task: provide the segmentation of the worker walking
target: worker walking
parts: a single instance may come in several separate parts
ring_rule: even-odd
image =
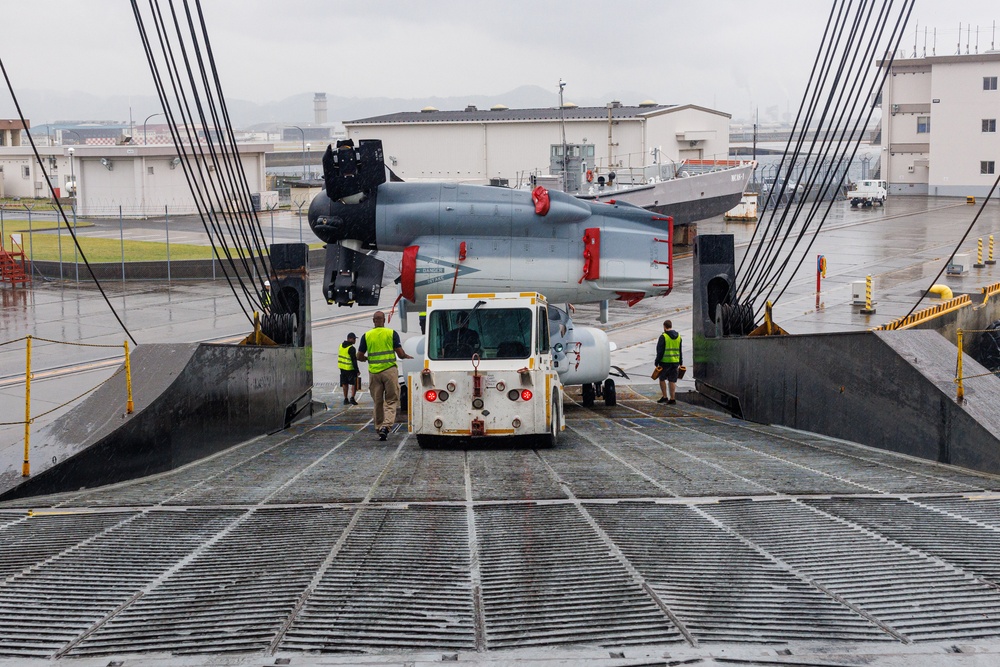
[[[664,320],[663,325],[664,332],[659,339],[656,350],[656,365],[662,369],[658,376],[659,384],[662,396],[657,402],[672,405],[676,403],[675,395],[679,369],[682,364],[681,335],[673,329],[671,320]]]
[[[359,369],[355,347],[356,337],[355,333],[349,333],[339,349],[338,360],[338,366],[340,370],[340,381],[344,394],[344,405],[358,405],[356,398],[357,382],[359,375]]]
[[[374,401],[374,425],[382,441],[386,440],[390,429],[394,424],[399,401],[398,370],[395,359],[413,359],[403,350],[398,333],[385,327],[385,314],[381,311],[376,311],[373,315],[374,328],[363,334],[357,353],[357,361],[367,361],[369,366],[369,389]]]
[[[261,306],[263,314],[269,314],[271,310],[271,303],[272,299],[269,280],[265,280],[263,284],[263,288],[260,293]]]

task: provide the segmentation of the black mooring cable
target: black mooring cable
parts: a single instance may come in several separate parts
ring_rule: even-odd
[[[69,221],[61,204],[55,195],[54,188],[49,178],[31,133],[27,126],[24,116],[1,56],[0,59],[0,68],[21,122],[40,168],[61,216],[86,267],[91,277],[118,323],[134,345],[138,344],[111,303],[101,284],[88,261],[74,230]]]

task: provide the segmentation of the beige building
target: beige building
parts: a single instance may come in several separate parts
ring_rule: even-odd
[[[892,65],[883,90],[882,109],[882,176],[888,181],[890,194],[913,194],[941,196],[985,196],[996,179],[1000,153],[1000,136],[997,132],[997,121],[1000,117],[1000,91],[997,86],[1000,75],[1000,51],[981,54],[942,56],[896,60]]]
[[[195,202],[175,147],[170,145],[102,145],[46,146],[38,148],[44,167],[44,173],[29,146],[0,146],[0,192],[5,197],[50,198],[51,194],[45,175],[61,197],[71,196],[75,188],[77,214],[81,216],[117,216],[120,208],[125,217],[134,218],[161,215],[167,210],[171,213],[188,214],[196,212]],[[244,144],[239,147],[243,169],[251,194],[265,190],[264,153],[273,149],[271,144]],[[200,162],[206,179],[216,176],[214,166]]]
[[[441,111],[432,108],[344,122],[349,139],[382,139],[387,165],[404,180],[438,180],[485,183],[493,179],[508,179],[510,186],[525,181],[529,174],[549,174],[555,150],[561,150],[564,127],[566,145],[582,145],[584,169],[604,174],[609,168],[618,170],[687,159],[724,159],[728,157],[730,115],[694,105],[668,106],[649,101],[636,106],[624,106],[616,102],[604,107],[579,107],[568,104],[563,108],[512,109],[499,105],[484,111],[471,106],[461,111]]]

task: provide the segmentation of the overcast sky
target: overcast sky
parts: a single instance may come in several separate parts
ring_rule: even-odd
[[[696,103],[748,118],[753,107],[797,107],[831,6],[831,0],[586,0],[485,2],[481,0],[203,0],[210,33],[226,96],[262,103],[309,91],[348,97],[395,97],[497,95],[526,84],[552,89],[554,106],[560,77],[567,81],[566,102],[584,98],[619,99],[631,105],[648,98],[665,104]],[[16,90],[78,90],[97,95],[152,95],[153,90],[128,1],[122,0],[3,0],[0,55]],[[924,28],[937,28],[937,55],[955,53],[960,23],[973,26],[970,49],[975,50],[975,26],[980,26],[979,52],[990,49],[1000,11],[997,0],[918,0],[903,44],[912,53],[916,31],[918,56],[924,51]],[[12,113],[6,88],[0,92],[0,114]],[[27,116],[45,117],[43,110],[29,109]]]

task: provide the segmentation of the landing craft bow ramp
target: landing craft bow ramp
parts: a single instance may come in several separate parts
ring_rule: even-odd
[[[567,405],[569,427],[555,449],[421,449],[403,429],[381,443],[373,435],[365,406],[317,416],[290,429],[249,441],[175,471],[111,486],[0,503],[0,665],[283,664],[429,664],[439,662],[529,664],[558,659],[564,664],[976,664],[975,659],[997,659],[1000,628],[1000,479],[802,432],[739,421],[699,407],[658,405],[643,395],[628,391],[614,408]]]

